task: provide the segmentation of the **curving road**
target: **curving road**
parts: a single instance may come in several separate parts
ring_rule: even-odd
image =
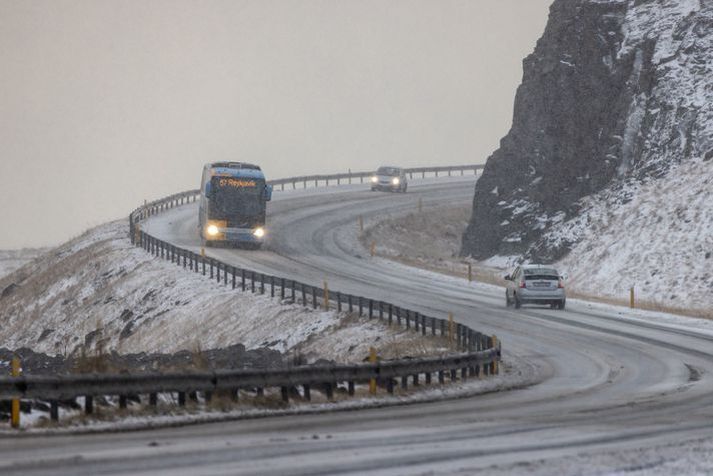
[[[331,288],[386,300],[443,318],[450,312],[473,328],[497,335],[503,343],[504,359],[534,383],[524,388],[457,400],[371,410],[229,422],[131,433],[24,438],[0,441],[0,473],[5,474],[305,474],[470,474],[477,472],[527,473],[532,461],[547,460],[554,472],[583,470],[575,458],[604,452],[626,452],[640,447],[666,445],[709,435],[713,408],[713,333],[623,318],[618,312],[593,311],[584,304],[569,302],[566,312],[528,306],[518,311],[504,307],[503,292],[490,286],[468,285],[465,281],[412,270],[367,256],[356,240],[357,218],[402,213],[414,208],[420,196],[424,205],[466,203],[472,199],[473,179],[440,181],[412,182],[407,195],[371,193],[363,186],[278,193],[269,208],[269,239],[265,250],[256,252],[228,249],[208,249],[209,254],[235,264],[313,283],[329,282]],[[198,249],[195,205],[187,205],[153,219],[144,229],[179,246]]]

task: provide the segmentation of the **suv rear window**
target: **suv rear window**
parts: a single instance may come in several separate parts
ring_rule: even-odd
[[[382,175],[392,176],[393,175],[399,175],[400,173],[400,169],[391,167],[382,167],[377,170],[377,174]]]

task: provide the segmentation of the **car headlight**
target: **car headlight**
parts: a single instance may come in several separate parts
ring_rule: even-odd
[[[253,231],[253,235],[257,237],[257,238],[261,238],[265,235],[265,231],[264,228],[260,227],[258,228],[257,228]]]
[[[376,176],[372,176],[370,180],[371,180],[372,183],[377,183],[378,181],[378,177]]]
[[[401,180],[397,177],[396,177],[392,179],[392,184],[397,185],[399,185],[400,181]]]
[[[219,229],[216,225],[210,224],[206,229],[207,234],[211,236],[215,236],[218,235],[219,231]]]

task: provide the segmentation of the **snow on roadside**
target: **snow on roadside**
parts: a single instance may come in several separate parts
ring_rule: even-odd
[[[281,302],[277,299],[235,290],[171,263],[154,258],[144,251],[131,245],[127,237],[127,222],[123,220],[100,226],[48,253],[45,257],[18,270],[0,281],[0,290],[14,284],[18,285],[0,300],[0,311],[4,321],[0,331],[0,341],[8,348],[26,347],[52,355],[76,355],[84,350],[90,352],[99,349],[124,353],[147,352],[171,352],[224,347],[241,342],[247,348],[268,348],[279,351],[299,353],[309,361],[319,358],[348,362],[362,360],[371,345],[380,349],[403,339],[415,339],[424,353],[440,353],[442,349],[432,340],[422,339],[413,333],[337,314]]]

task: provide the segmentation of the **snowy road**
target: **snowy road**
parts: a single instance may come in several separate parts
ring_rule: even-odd
[[[523,473],[539,469],[545,459],[548,473],[596,471],[591,458],[605,452],[596,462],[606,472],[648,462],[626,459],[627,452],[641,447],[672,444],[709,435],[713,412],[713,331],[630,318],[627,310],[591,306],[573,300],[564,312],[535,307],[505,309],[502,289],[411,269],[369,256],[357,244],[357,221],[415,209],[419,196],[425,205],[470,202],[473,180],[448,180],[411,183],[407,195],[372,193],[362,186],[277,193],[269,209],[269,241],[262,252],[209,248],[208,253],[225,261],[308,282],[328,281],[331,288],[386,300],[443,318],[451,311],[458,321],[502,339],[505,360],[537,382],[526,388],[459,400],[352,412],[239,421],[132,433],[21,438],[0,441],[0,473],[7,474],[322,474],[349,473],[396,474]],[[198,249],[195,205],[188,205],[155,218],[143,229],[183,247]]]

